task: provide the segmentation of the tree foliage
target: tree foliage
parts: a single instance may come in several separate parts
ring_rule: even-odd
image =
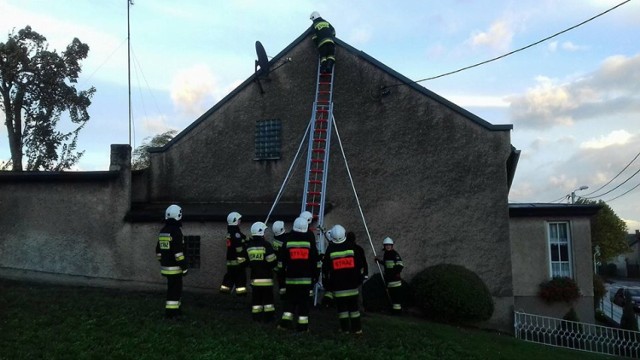
[[[11,31],[5,43],[0,43],[0,109],[4,112],[9,141],[12,171],[23,171],[23,155],[27,157],[26,170],[53,170],[57,171],[68,169],[79,161],[84,152],[76,152],[78,134],[90,117],[87,110],[95,91],[94,87],[80,91],[75,88],[81,69],[80,61],[87,57],[89,49],[88,45],[75,38],[60,55],[56,50],[48,50],[47,38],[32,30],[29,25],[17,32]],[[62,113],[67,113],[75,129],[67,132],[58,130],[57,126]]]
[[[580,199],[575,203],[582,204],[598,204],[601,208],[597,214],[591,219],[592,248],[599,247],[600,255],[598,259],[606,261],[610,260],[619,255],[631,251],[627,242],[627,228],[626,224],[622,219],[618,217],[608,204],[601,200],[597,202],[584,199]]]
[[[160,134],[156,135],[151,138],[147,137],[143,142],[143,144],[139,146],[134,150],[132,160],[132,170],[138,170],[146,168],[150,166],[150,161],[148,149],[154,147],[161,147],[163,146],[173,139],[173,137],[177,134],[177,130],[170,130]]]

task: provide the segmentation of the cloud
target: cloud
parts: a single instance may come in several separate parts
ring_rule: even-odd
[[[217,87],[217,81],[210,69],[206,65],[198,64],[189,68],[178,71],[173,77],[171,91],[171,98],[175,107],[187,115],[198,117],[213,104],[217,100],[214,89]]]
[[[557,41],[551,41],[547,47],[547,49],[551,52],[555,52],[560,49],[565,51],[572,52],[573,52],[585,50],[588,48],[585,46],[577,45],[570,41],[567,41],[560,43]]]
[[[503,51],[507,50],[510,46],[513,35],[513,31],[508,21],[500,20],[493,23],[487,31],[475,32],[468,41],[474,46],[485,46],[494,50]]]
[[[605,59],[597,70],[584,76],[572,79],[567,82],[563,83],[556,79],[540,76],[536,78],[537,84],[523,95],[513,96],[508,99],[511,103],[510,114],[513,122],[521,128],[546,129],[557,126],[570,126],[577,122],[604,116],[636,114],[640,114],[640,54],[632,57],[615,56]]]
[[[602,136],[598,139],[592,139],[584,142],[580,144],[580,148],[587,149],[600,149],[619,144],[619,145],[623,145],[629,142],[633,135],[625,130],[616,130],[606,135]]]

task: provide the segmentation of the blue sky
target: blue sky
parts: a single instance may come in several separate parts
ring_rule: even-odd
[[[308,28],[310,11],[316,10],[335,26],[339,38],[413,80],[433,77],[499,56],[560,32],[624,2],[620,0],[547,0],[351,1],[273,1],[135,0],[131,12],[133,147],[140,145],[146,138],[170,129],[182,130],[254,72],[255,40],[261,41],[270,57],[277,54]],[[640,159],[628,165],[640,151],[640,132],[637,125],[640,112],[640,46],[636,37],[640,32],[640,1],[633,0],[594,20],[554,38],[494,62],[420,84],[494,124],[513,124],[512,143],[522,153],[510,195],[510,202],[547,202],[558,200],[584,184],[590,188],[575,194],[606,201],[628,225],[630,233],[640,228],[640,185],[640,175],[632,176],[640,167]],[[94,86],[98,89],[90,109],[91,119],[80,135],[79,148],[87,150],[77,169],[82,170],[107,170],[110,144],[129,142],[127,83],[127,0],[0,0],[0,23],[4,34],[27,25],[48,38],[50,48],[61,50],[76,36],[91,47],[78,86],[82,89]],[[5,126],[0,129],[0,159],[9,159]],[[621,172],[615,180],[598,190]]]

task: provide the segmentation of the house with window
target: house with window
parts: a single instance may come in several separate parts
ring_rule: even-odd
[[[552,204],[540,203],[513,204],[509,204],[512,272],[513,272],[514,310],[552,317],[562,318],[573,306],[581,321],[594,323],[593,277],[594,271],[592,256],[590,218],[600,210],[598,205]],[[538,296],[539,285],[554,277],[568,277],[575,280],[581,292],[581,297],[574,303],[547,303]]]
[[[305,140],[313,109],[319,57],[308,30],[269,61],[271,71],[263,70],[250,77],[162,147],[150,149],[150,168],[131,172],[129,145],[112,145],[110,171],[84,173],[0,174],[0,210],[13,216],[0,218],[0,274],[54,276],[122,287],[163,286],[154,251],[165,208],[174,203],[182,206],[186,251],[191,267],[184,286],[216,292],[225,273],[226,215],[233,210],[243,214],[241,228],[247,234],[253,221],[284,220],[289,231],[293,220],[300,214],[304,185]],[[577,205],[568,207],[508,205],[508,195],[521,153],[510,143],[511,126],[490,123],[407,78],[363,52],[337,39],[333,94],[333,121],[324,227],[340,224],[354,232],[368,259],[381,251],[384,237],[392,237],[405,265],[403,277],[408,281],[426,267],[442,263],[463,265],[485,281],[496,305],[493,317],[481,326],[510,331],[514,308],[563,316],[563,309],[548,310],[535,296],[538,283],[555,275],[570,275],[578,281],[587,298],[591,294],[589,219],[595,208]],[[591,303],[587,299],[578,306],[586,321]],[[368,268],[376,272],[373,260]]]

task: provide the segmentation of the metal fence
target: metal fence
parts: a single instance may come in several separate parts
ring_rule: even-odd
[[[515,311],[514,316],[514,328],[516,338],[532,342],[590,352],[633,358],[640,358],[640,332],[633,331],[559,319]]]

